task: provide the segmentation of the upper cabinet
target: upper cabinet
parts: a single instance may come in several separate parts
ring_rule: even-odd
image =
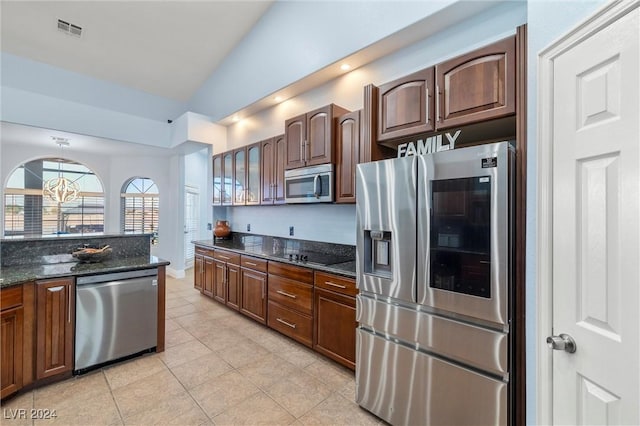
[[[515,37],[510,37],[490,45],[442,63],[436,66],[436,76],[439,104],[436,128],[448,128],[506,116],[515,114],[515,94],[516,86]]]
[[[285,135],[280,135],[273,138],[270,138],[261,142],[261,173],[262,181],[261,204],[265,205],[276,204],[284,204],[284,176],[285,154]]]
[[[244,146],[243,148],[237,149],[233,151],[233,173],[232,177],[233,185],[233,205],[245,205],[246,175],[246,149]]]
[[[233,187],[234,189],[233,180],[233,171],[234,173],[233,160],[234,158],[233,151],[229,151],[222,154],[222,172],[223,176],[222,183],[222,205],[231,205],[233,201]]]
[[[378,92],[378,101],[379,111],[377,140],[382,141],[403,137],[411,134],[428,132],[434,130],[434,68],[431,67],[380,86]]]
[[[285,169],[291,169],[334,162],[333,146],[335,137],[334,128],[334,119],[348,111],[334,104],[326,106],[292,118],[285,121],[285,152],[286,156]]]
[[[343,115],[338,118],[337,123],[336,166],[336,203],[355,203],[355,169],[360,157],[360,111],[354,111]]]
[[[515,114],[516,65],[515,58],[515,35],[471,52],[382,85],[377,88],[369,88],[369,92],[377,93],[377,141],[382,143],[392,140],[419,134],[472,124],[513,115]],[[365,99],[367,94],[365,87]]]
[[[223,196],[224,188],[224,177],[222,167],[222,153],[217,155],[213,156],[212,162],[213,180],[213,194],[212,205],[221,205]]]
[[[256,204],[260,204],[261,196],[261,143],[256,143],[246,147],[246,177],[245,204],[249,205]]]

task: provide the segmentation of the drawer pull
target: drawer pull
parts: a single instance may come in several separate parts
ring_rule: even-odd
[[[298,298],[297,297],[296,295],[292,294],[279,290],[277,290],[276,293],[280,294],[287,297],[294,299]]]
[[[245,262],[247,265],[253,266],[257,266],[257,264],[252,262],[247,262],[249,261]]]
[[[218,257],[222,259],[228,260],[231,258],[226,256],[220,255],[218,255]]]
[[[337,284],[329,281],[325,281],[325,285],[326,283],[327,285],[343,289],[346,289],[347,287],[343,285]]]
[[[277,321],[289,327],[294,329],[296,328],[296,324],[293,324],[286,321],[280,318],[276,318]]]

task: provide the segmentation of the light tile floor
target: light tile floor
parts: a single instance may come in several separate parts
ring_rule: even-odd
[[[375,425],[384,423],[356,405],[354,373],[284,336],[257,323],[194,291],[192,274],[182,279],[167,278],[166,350],[162,353],[146,355],[22,394],[2,403],[1,425],[38,425],[50,423],[69,425],[204,425],[208,424],[231,425],[269,424],[274,425]],[[42,417],[55,411],[56,418],[31,420],[32,415]]]

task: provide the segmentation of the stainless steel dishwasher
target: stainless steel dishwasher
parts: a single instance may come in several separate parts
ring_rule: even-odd
[[[75,362],[74,373],[80,374],[90,369],[115,360],[144,352],[152,351],[157,345],[157,303],[158,297],[157,268],[79,277],[76,281],[76,322],[75,345]]]

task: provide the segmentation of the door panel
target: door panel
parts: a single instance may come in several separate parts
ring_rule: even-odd
[[[638,283],[640,279],[639,177],[640,149],[638,141],[639,94],[639,16],[637,4],[607,27],[595,31],[561,52],[553,62],[553,97],[554,107],[552,137],[553,173],[553,266],[552,270],[553,326],[550,334],[566,333],[576,341],[576,353],[555,350],[552,355],[553,389],[553,422],[560,424],[640,424],[640,367],[640,328]]]
[[[415,258],[411,256],[401,256],[401,253],[416,253],[416,157],[399,158],[357,165],[356,185],[357,273],[360,278],[358,285],[360,291],[378,294],[410,302],[416,302],[416,285]]]
[[[305,166],[305,159],[303,151],[306,138],[306,115],[304,114],[285,121],[285,152],[286,156],[285,161],[285,169],[291,169]]]

